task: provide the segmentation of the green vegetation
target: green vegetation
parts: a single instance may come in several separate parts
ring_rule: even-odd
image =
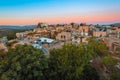
[[[31,46],[27,45],[19,45],[14,49],[9,49],[9,51],[8,53],[3,60],[0,61],[0,80],[100,80],[100,76],[101,77],[98,72],[95,68],[91,63],[90,61],[99,56],[101,57],[105,65],[108,65],[113,66],[114,63],[113,60],[112,61],[110,56],[109,58],[107,54],[106,56],[107,49],[104,44],[103,42],[97,42],[93,39],[95,38],[90,38],[88,44],[82,44],[78,45],[70,44],[64,44],[62,48],[60,49],[54,49],[50,51],[50,55],[46,56],[41,50],[36,49]],[[120,79],[118,75],[118,73],[114,73],[110,74],[110,79],[113,80],[118,80]],[[103,49],[105,50],[102,50]]]
[[[20,32],[24,32],[26,30],[16,30],[6,35],[9,41],[10,40],[17,38],[16,37],[16,33]]]
[[[26,30],[11,30],[3,29],[1,30],[0,28],[0,36],[1,38],[5,36],[7,36],[8,40],[11,40],[16,38],[16,33],[19,32],[24,32]]]
[[[108,54],[108,50],[106,44],[101,40],[97,40],[93,37],[92,37],[88,39],[89,45],[90,46],[92,50],[95,50],[93,51],[97,54],[96,55],[100,56],[104,56]]]
[[[114,60],[116,59],[114,59],[110,56],[106,56],[102,58],[103,63],[108,66],[110,67],[111,66],[115,66],[117,63],[118,62]]]
[[[110,76],[110,80],[120,80],[120,71],[118,70],[114,70],[114,71]]]
[[[7,55],[7,53],[4,49],[0,49],[0,61],[5,59]]]
[[[47,58],[46,59],[42,52],[36,49],[35,49],[31,46],[23,45],[25,46],[20,45],[15,48],[17,49],[10,49],[8,53],[9,53],[7,57],[7,59],[2,62],[1,61],[0,70],[0,80],[46,80],[46,74],[45,74],[46,72],[45,71],[47,67],[48,69]]]
[[[62,80],[86,80],[84,77],[88,78],[89,75],[89,79],[88,80],[95,80],[96,76],[97,76],[97,73],[95,73],[96,75],[95,75],[92,77],[91,78],[90,74],[95,74],[92,72],[94,72],[94,70],[92,71],[92,69],[90,69],[91,71],[88,71],[88,73],[84,73],[86,72],[86,67],[88,64],[90,68],[89,61],[91,60],[94,53],[92,51],[88,51],[90,50],[90,47],[82,44],[78,46],[71,44],[67,44],[66,46],[66,44],[60,49],[54,49],[50,52],[51,54],[49,60],[50,64],[49,66],[50,70],[49,68],[51,74],[50,75],[50,79],[52,76],[52,79],[50,80],[57,80],[55,79]],[[99,80],[99,77],[96,79]]]
[[[17,38],[16,37],[16,32],[12,32],[6,35],[9,41],[10,40]]]

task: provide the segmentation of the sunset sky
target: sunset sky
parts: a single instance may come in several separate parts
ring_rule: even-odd
[[[83,22],[97,24],[95,23],[100,23],[104,24],[107,23],[111,23],[120,22],[120,0],[0,0],[0,25],[23,25],[36,24],[39,22],[43,22],[51,24],[58,23],[67,23],[74,22],[78,23]]]

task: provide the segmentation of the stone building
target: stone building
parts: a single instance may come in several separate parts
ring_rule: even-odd
[[[71,33],[69,32],[63,32],[59,33],[56,37],[56,40],[67,41],[71,41]]]
[[[94,37],[105,37],[107,34],[107,32],[105,31],[94,31],[93,34]]]
[[[120,51],[120,39],[114,38],[105,38],[104,41],[106,44],[110,52],[114,53],[118,53],[118,48]],[[120,52],[119,51],[119,53],[120,53]]]
[[[78,29],[82,36],[88,36],[89,32],[89,26],[85,25],[82,25],[81,27],[80,25]]]

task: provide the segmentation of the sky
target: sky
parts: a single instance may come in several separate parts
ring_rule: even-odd
[[[120,0],[0,0],[0,25],[27,25],[36,24],[39,22],[44,22],[50,24],[65,23],[69,23],[73,22],[78,23],[84,22],[94,24],[101,23],[99,24],[113,23],[120,22]]]

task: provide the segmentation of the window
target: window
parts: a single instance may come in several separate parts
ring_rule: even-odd
[[[62,34],[61,37],[62,38],[63,38]]]
[[[44,41],[45,42],[47,42],[46,38]]]
[[[64,36],[64,40],[66,37],[67,36]]]

